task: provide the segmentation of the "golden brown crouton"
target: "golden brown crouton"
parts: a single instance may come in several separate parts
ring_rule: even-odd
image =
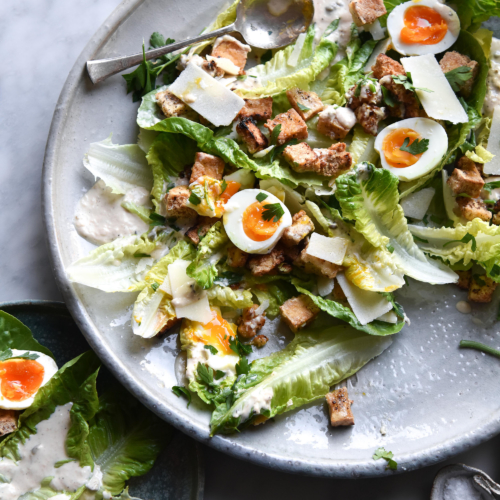
[[[464,97],[468,97],[471,91],[475,80],[479,71],[479,65],[477,61],[472,60],[467,56],[454,51],[450,51],[445,53],[440,62],[440,67],[445,74],[457,68],[465,66],[471,69],[473,75],[467,80],[459,85],[460,90],[459,91]]]
[[[395,75],[406,75],[404,68],[400,63],[389,57],[384,54],[379,54],[374,65],[373,65],[371,69],[373,73],[373,77],[379,80],[386,76]]]
[[[264,126],[271,132],[277,125],[281,124],[281,129],[276,142],[277,145],[281,145],[292,139],[303,140],[307,138],[308,136],[307,126],[305,122],[298,113],[294,109],[290,109],[285,113],[279,114],[272,120],[268,120]]]
[[[344,139],[356,123],[356,117],[354,112],[348,107],[340,107],[331,105],[325,108],[319,115],[317,130],[321,133],[332,139]]]
[[[387,117],[386,109],[382,107],[382,108],[368,104],[363,104],[355,110],[355,114],[358,122],[363,128],[366,133],[376,136],[378,132],[378,126],[379,122]]]
[[[238,328],[238,332],[242,337],[247,338],[251,338],[255,336],[260,329],[264,326],[266,318],[265,317],[265,311],[261,314],[257,314],[256,311],[259,306],[255,304],[250,307],[244,309],[239,324]]]
[[[307,244],[297,257],[292,263],[297,266],[304,269],[308,273],[320,276],[326,276],[331,279],[336,277],[337,273],[343,271],[343,267],[313,256],[307,254]]]
[[[235,267],[237,268],[245,266],[248,259],[248,254],[232,244],[230,244],[227,249],[227,264],[231,267]]]
[[[326,395],[326,400],[328,405],[331,425],[334,427],[354,425],[354,419],[351,408],[353,401],[349,399],[347,388],[341,388],[331,392]]]
[[[307,236],[314,231],[315,227],[313,222],[303,209],[301,210],[292,217],[292,225],[286,228],[281,239],[284,245],[289,247],[292,246],[297,245]]]
[[[268,140],[257,126],[255,121],[251,118],[244,118],[236,125],[236,130],[239,136],[243,139],[247,146],[248,150],[251,154],[255,153],[264,149],[268,146]]]
[[[472,278],[469,289],[468,300],[474,302],[487,303],[491,302],[493,293],[495,290],[498,284],[490,278],[485,275],[481,275]]]
[[[260,334],[261,335],[256,335],[251,342],[251,344],[256,346],[257,348],[261,348],[265,346],[269,340],[267,336]]]
[[[184,186],[178,186],[169,190],[166,196],[166,208],[169,217],[180,217],[184,218],[196,217],[197,215],[196,211],[187,206],[189,197],[191,193],[188,187]]]
[[[287,90],[286,93],[289,101],[292,106],[302,118],[303,120],[307,121],[324,109],[324,105],[319,97],[316,93],[309,91],[305,91],[298,88]]]
[[[346,94],[347,103],[348,107],[354,110],[364,103],[379,106],[382,104],[382,92],[380,83],[375,81],[376,82],[368,82],[361,85],[355,85],[349,89],[349,90]]]
[[[352,0],[349,5],[349,9],[355,24],[360,27],[366,24],[370,24],[380,17],[387,13],[383,0]]]
[[[163,91],[156,94],[155,97],[157,103],[160,107],[164,115],[168,118],[173,117],[177,117],[181,116],[192,120],[196,118],[196,114],[189,106],[179,99],[171,92],[168,89]]]
[[[476,218],[479,218],[485,221],[489,221],[492,217],[492,214],[487,208],[483,201],[479,199],[468,198],[464,197],[457,197],[456,199],[460,212],[466,219],[470,221]]]
[[[318,155],[320,166],[318,173],[321,175],[327,176],[333,179],[344,173],[352,167],[352,157],[351,153],[347,152],[345,143],[335,143],[327,149],[314,149],[314,152]]]
[[[299,144],[287,146],[284,150],[282,155],[285,160],[289,162],[293,170],[300,172],[313,171],[318,172],[320,168],[320,163],[317,155],[307,143],[299,143]]]
[[[452,174],[447,181],[447,183],[455,194],[458,195],[464,193],[474,198],[479,197],[485,183],[478,171],[473,161],[467,162],[459,162],[460,168],[455,168]]]
[[[468,271],[454,271],[458,274],[459,278],[458,283],[457,282],[458,287],[464,290],[468,290],[471,283],[472,271],[470,270],[466,270]]]
[[[240,74],[244,73],[244,69],[247,60],[247,56],[251,49],[248,45],[243,44],[233,37],[227,35],[217,39],[214,43],[211,56],[216,57],[220,57],[228,59],[240,68]]]
[[[11,433],[17,430],[18,427],[17,424],[19,412],[15,410],[0,409],[0,437]]]
[[[195,182],[200,177],[205,175],[217,180],[221,180],[223,174],[225,163],[221,158],[206,153],[198,152],[195,157],[195,162],[192,168],[192,171],[190,179],[190,183]]]
[[[261,121],[270,119],[272,116],[272,111],[273,97],[264,97],[266,98],[252,99],[245,99],[245,104],[238,114],[238,118],[242,119],[245,118],[251,118],[256,121]]]
[[[285,261],[285,257],[283,249],[279,247],[275,247],[269,254],[261,255],[254,255],[249,258],[247,265],[253,275],[258,276],[269,274],[275,271],[280,264]]]
[[[209,230],[214,224],[221,219],[203,216],[202,216],[199,217],[196,225],[191,228],[186,232],[186,236],[191,240],[193,244],[198,245],[201,239],[206,235]]]
[[[309,324],[316,318],[320,311],[320,310],[307,295],[300,295],[287,300],[280,308],[280,312],[283,319],[293,332],[295,332]]]

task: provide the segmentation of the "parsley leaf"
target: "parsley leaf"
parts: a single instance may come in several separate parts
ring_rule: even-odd
[[[470,348],[478,350],[482,352],[484,352],[497,357],[500,357],[500,351],[493,348],[487,345],[478,342],[467,340],[461,340],[459,346],[463,348]]]
[[[428,150],[429,139],[416,139],[409,145],[410,138],[406,137],[400,149],[402,151],[407,152],[413,155],[417,155],[423,153]]]
[[[209,386],[213,386],[214,384],[213,369],[210,367],[208,367],[200,362],[199,361],[197,368],[197,374],[201,381],[207,385]]]
[[[484,186],[483,187],[484,190],[491,192],[493,189],[500,188],[500,181],[494,181],[492,182],[486,182]]]
[[[471,250],[475,253],[477,246],[476,240],[474,236],[468,233],[466,234],[465,234],[463,238],[459,240],[452,240],[444,244],[443,243],[443,248],[450,244],[454,242],[458,242],[467,243],[472,241],[471,248]]]
[[[245,375],[249,373],[250,369],[250,365],[247,358],[241,358],[239,362],[235,365],[237,375]]]
[[[223,194],[227,187],[227,183],[226,180],[223,180],[221,186],[221,194]]]
[[[383,99],[386,105],[390,107],[395,107],[398,103],[398,102],[393,95],[387,88],[382,85],[381,88],[383,96]]]
[[[264,201],[268,196],[267,194],[260,192],[262,193],[257,194],[256,199],[260,202]]]
[[[217,381],[225,376],[225,372],[220,370],[216,370],[214,376]]]
[[[457,92],[459,91],[462,84],[472,78],[472,69],[466,66],[460,66],[446,73],[445,72],[445,76],[454,91]]]
[[[361,93],[361,87],[367,85],[372,93],[374,94],[378,91],[377,90],[376,86],[377,80],[369,76],[373,73],[371,72],[366,75],[364,75],[356,82],[356,86],[354,94],[355,97],[359,97]]]
[[[155,282],[151,284],[151,288],[156,292],[160,285],[156,282]]]
[[[287,146],[293,145],[298,143],[297,139],[293,139],[280,146],[275,147],[271,150],[270,155],[270,162],[272,163],[277,156],[281,155],[284,150]]]
[[[428,92],[434,92],[431,90],[426,88],[416,87],[413,84],[411,78],[411,74],[409,73],[408,72],[406,76],[402,75],[392,75],[392,78],[395,83],[403,85],[405,89],[409,90],[413,92],[416,90],[420,90]]]
[[[146,60],[144,42],[142,47],[143,53],[143,60],[137,68],[133,72],[122,75],[127,84],[127,94],[131,92],[133,93],[132,97],[134,102],[138,101],[146,94],[155,89],[156,85],[156,79],[157,73],[153,63]]]
[[[389,252],[392,253],[394,252],[394,247],[391,245],[389,245],[386,247]]]
[[[198,205],[200,204],[202,200],[201,199],[196,193],[193,192],[192,191],[188,200],[192,205]]]
[[[396,470],[397,468],[397,463],[393,458],[393,453],[390,451],[386,451],[384,447],[381,447],[376,450],[375,451],[372,458],[375,460],[383,459],[386,460],[387,464],[386,470],[390,469],[391,470]]]
[[[166,224],[166,218],[156,213],[152,212],[149,216],[150,221],[150,226],[165,226]]]
[[[243,344],[235,337],[231,337],[230,339],[229,337],[229,343],[231,350],[241,357],[245,355],[249,354],[253,351],[251,345],[247,345]]]
[[[284,210],[280,203],[275,203],[273,204],[266,204],[262,213],[262,219],[266,221],[271,221],[275,223],[279,221],[284,214]]]
[[[11,349],[7,348],[6,350],[0,352],[0,361],[5,361],[12,358],[19,359],[35,360],[39,358],[38,354],[29,352],[17,355],[14,355]]]
[[[311,111],[309,110],[311,109],[306,106],[298,102],[297,101],[297,105],[301,111]]]
[[[282,126],[281,124],[277,124],[273,129],[271,133],[270,141],[271,145],[275,145],[279,135],[281,131]]]
[[[211,345],[205,345],[204,348],[208,350],[214,355],[216,355],[218,352],[217,348]]]
[[[184,396],[188,401],[187,407],[189,408],[189,406],[191,403],[192,399],[191,394],[185,387],[179,386],[174,386],[172,387],[172,391],[177,397],[181,397]]]

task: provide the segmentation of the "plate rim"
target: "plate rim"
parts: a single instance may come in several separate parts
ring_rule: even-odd
[[[383,462],[370,459],[363,461],[350,460],[333,462],[326,459],[303,459],[295,457],[286,458],[269,451],[258,451],[248,446],[220,435],[210,438],[208,429],[198,423],[186,420],[175,409],[168,406],[131,377],[119,359],[106,349],[97,329],[93,325],[67,277],[65,272],[55,226],[52,200],[53,176],[56,168],[59,142],[66,115],[66,110],[80,80],[88,78],[85,69],[85,65],[108,39],[119,25],[147,0],[123,0],[103,23],[89,41],[77,59],[66,80],[56,105],[48,136],[42,172],[42,211],[53,274],[70,313],[90,345],[102,361],[121,383],[138,399],[153,412],[181,431],[199,441],[217,450],[243,460],[265,467],[280,471],[311,476],[349,478],[391,476],[395,471],[386,471]],[[421,451],[398,456],[398,473],[414,470],[441,462],[457,454],[486,441],[500,433],[500,411],[497,416],[478,427],[462,435]]]

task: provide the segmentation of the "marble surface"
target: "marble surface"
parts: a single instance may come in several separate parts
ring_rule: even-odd
[[[41,214],[40,186],[44,149],[54,107],[65,79],[76,58],[94,32],[118,4],[120,0],[3,0],[0,4],[0,59],[2,70],[0,77],[0,237],[0,302],[24,299],[44,299],[61,300],[51,269],[46,246]],[[351,481],[310,478],[280,473],[240,461],[206,447],[206,500],[247,499],[273,500],[281,498],[296,500],[307,498],[334,498],[346,492],[349,499],[420,500],[429,498],[432,479],[443,464],[390,478]],[[461,462],[484,470],[495,479],[500,479],[500,436],[445,463]]]

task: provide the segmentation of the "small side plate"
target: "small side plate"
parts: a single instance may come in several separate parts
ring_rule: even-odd
[[[160,456],[151,471],[142,477],[134,478],[129,482],[130,495],[149,500],[203,500],[204,484],[204,470],[201,447],[198,443],[179,432],[175,432],[171,442]],[[74,322],[64,303],[49,301],[24,301],[20,302],[0,303],[0,309],[19,319],[31,329],[34,337],[54,353],[58,366],[62,365],[90,348],[87,342]],[[103,366],[98,379],[100,386],[108,383],[113,377],[109,371]]]

